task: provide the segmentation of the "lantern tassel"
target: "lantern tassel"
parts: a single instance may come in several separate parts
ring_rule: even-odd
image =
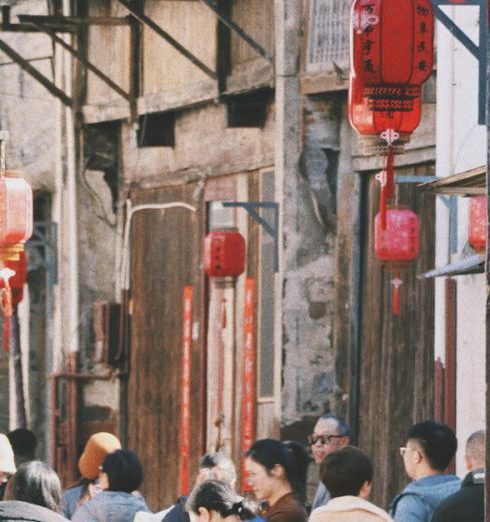
[[[381,184],[380,193],[380,203],[379,210],[380,218],[380,222],[382,230],[386,230],[387,226],[387,191],[386,184]]]
[[[399,274],[395,274],[395,276],[390,283],[393,285],[392,299],[392,303],[393,315],[400,315],[400,288],[403,283],[399,276]]]
[[[386,175],[386,199],[392,200],[395,194],[394,183],[394,157],[393,148],[390,144],[388,147],[388,152],[386,160],[385,177]]]

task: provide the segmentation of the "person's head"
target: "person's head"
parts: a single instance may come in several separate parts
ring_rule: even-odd
[[[121,448],[121,444],[118,438],[113,434],[105,432],[99,432],[94,434],[88,439],[83,452],[79,459],[78,466],[80,472],[83,478],[90,480],[96,479],[99,475],[99,469],[107,455]]]
[[[18,465],[35,459],[35,455],[37,443],[36,437],[31,430],[24,428],[19,428],[9,432],[7,436],[14,452],[16,465]]]
[[[266,500],[272,503],[277,500],[278,492],[289,489],[295,493],[299,500],[304,501],[306,484],[306,477],[309,458],[306,450],[302,444],[292,441],[283,442],[275,439],[262,439],[254,443],[246,453],[245,468],[248,475],[248,481],[252,487],[255,495],[259,500]]]
[[[60,512],[60,507],[62,492],[60,480],[57,474],[53,469],[43,462],[34,460],[20,465],[17,471],[8,484],[5,496],[7,500],[15,500],[22,501],[42,506],[56,512]]]
[[[138,489],[143,480],[143,473],[141,464],[139,458],[133,451],[120,449],[107,455],[104,459],[100,472],[100,485],[102,489],[112,491],[120,491],[130,493]]]
[[[191,522],[218,522],[224,520],[232,522],[238,522],[241,520],[249,520],[254,518],[256,514],[255,506],[245,499],[237,494],[228,482],[215,480],[206,480],[197,484],[192,491],[189,496],[186,503],[186,508],[190,516]]]
[[[329,454],[320,465],[320,476],[322,481],[329,492],[332,498],[349,495],[354,496],[359,496],[365,499],[369,496],[373,475],[373,468],[371,460],[363,451],[356,447],[351,446],[347,446],[334,451]]]
[[[234,489],[237,477],[235,466],[232,460],[222,452],[217,452],[205,454],[200,460],[199,467],[199,472],[196,481],[196,483],[206,480],[213,479],[228,482]]]
[[[0,434],[0,483],[6,482],[7,479],[16,472],[16,467],[14,459],[14,453],[11,445],[6,435],[4,434]]]
[[[485,430],[479,430],[472,433],[467,440],[465,451],[465,460],[468,471],[479,468],[485,468],[485,442],[486,434]]]
[[[316,463],[320,464],[326,456],[336,450],[349,444],[350,442],[348,426],[344,420],[334,415],[326,414],[319,418],[314,428],[312,435],[308,436],[308,440],[312,455]]]
[[[404,461],[405,470],[408,476],[413,479],[419,479],[431,475],[444,472],[450,463],[456,452],[457,448],[457,440],[455,435],[451,429],[445,424],[430,420],[415,424],[408,430],[406,446],[399,449]]]

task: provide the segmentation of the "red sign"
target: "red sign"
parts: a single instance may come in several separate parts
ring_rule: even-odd
[[[191,366],[192,344],[192,304],[193,296],[192,287],[186,285],[183,289],[183,342],[182,363],[181,386],[181,409],[180,432],[180,490],[182,495],[187,495],[189,490],[190,480],[190,444],[191,440],[190,433],[191,426],[190,425],[191,417],[190,413],[191,397]]]
[[[245,287],[244,328],[243,363],[242,372],[242,392],[241,415],[241,449],[243,454],[248,450],[255,440],[255,360],[256,356],[255,349],[254,326],[254,279],[250,277],[246,279]],[[243,491],[250,491],[250,487],[245,473],[243,461],[242,462],[242,487]]]

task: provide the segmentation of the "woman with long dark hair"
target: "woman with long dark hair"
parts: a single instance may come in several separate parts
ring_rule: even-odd
[[[264,502],[265,508],[261,515],[269,522],[305,522],[308,518],[307,513],[303,505],[305,498],[306,480],[309,458],[305,447],[299,443],[291,441],[287,442],[271,439],[264,439],[255,442],[246,453],[245,468],[248,475],[248,480],[257,499]]]

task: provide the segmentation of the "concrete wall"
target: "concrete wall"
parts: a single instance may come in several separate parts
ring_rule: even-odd
[[[437,154],[436,175],[443,177],[486,164],[486,128],[477,123],[478,95],[478,62],[442,25],[438,23],[437,38]],[[484,427],[485,367],[485,331],[484,327],[485,293],[485,284],[483,276],[462,276],[457,278],[458,291],[457,302],[457,434],[460,448],[457,455],[457,473],[464,474],[463,454],[466,438],[471,432]],[[449,241],[449,212],[441,201],[437,201],[437,227],[436,266],[442,266],[461,257],[467,250],[467,199],[458,198],[457,225],[457,251],[451,252]],[[474,41],[478,42],[478,7],[444,7],[445,11]],[[444,282],[441,277],[436,283],[435,355],[444,359]]]

